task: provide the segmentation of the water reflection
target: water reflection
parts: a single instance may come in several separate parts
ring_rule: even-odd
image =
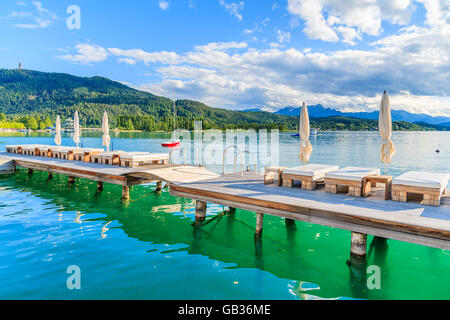
[[[365,298],[385,298],[391,286],[412,292],[415,286],[405,279],[387,277],[393,267],[397,271],[412,261],[409,252],[396,251],[397,258],[390,264],[387,258],[389,246],[383,239],[375,238],[371,241],[368,250],[367,261],[352,261],[349,267],[345,264],[349,251],[348,232],[289,220],[284,221],[276,217],[266,216],[263,235],[255,236],[256,214],[240,210],[234,211],[224,211],[223,206],[209,205],[206,222],[196,224],[194,205],[190,200],[172,197],[166,192],[154,194],[155,185],[135,187],[133,197],[140,201],[130,201],[127,205],[120,201],[121,190],[119,186],[105,184],[104,192],[98,193],[95,183],[80,179],[70,191],[65,179],[56,174],[50,183],[41,183],[46,180],[46,175],[37,173],[29,178],[24,170],[20,170],[16,175],[0,180],[0,184],[10,190],[30,193],[30,197],[45,200],[46,204],[62,216],[58,218],[61,222],[84,224],[84,236],[88,237],[92,228],[99,223],[95,232],[97,238],[108,240],[110,232],[116,229],[124,233],[127,238],[132,238],[147,244],[144,251],[153,254],[157,252],[164,253],[164,257],[173,257],[176,252],[184,252],[190,255],[200,255],[227,264],[220,268],[242,270],[254,268],[268,272],[278,278],[297,283],[289,289],[300,299],[311,299],[344,297]],[[383,286],[381,290],[369,292],[366,286],[366,269],[369,264],[380,265],[383,275]],[[439,250],[424,248],[421,252],[435,257],[441,264],[436,263],[435,272],[444,273],[449,262],[442,261],[442,254]],[[263,278],[257,278],[254,286],[264,287]],[[438,286],[438,283],[431,284],[424,281],[424,289]],[[70,222],[63,218],[63,212],[66,217],[76,215]],[[413,246],[414,251],[423,247]],[[115,227],[110,227],[113,220]],[[64,228],[71,228],[68,223]]]

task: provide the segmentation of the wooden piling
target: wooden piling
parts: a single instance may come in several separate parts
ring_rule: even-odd
[[[263,226],[263,222],[264,214],[262,213],[257,213],[256,224],[256,234],[258,234],[262,233]]]
[[[130,190],[128,186],[122,186],[122,199],[125,200],[129,200],[130,196]]]
[[[32,175],[33,173],[33,169],[30,169],[29,167],[28,171],[28,175]]]
[[[101,181],[97,181],[97,191],[102,191],[103,189],[103,182]]]
[[[71,176],[68,177],[68,182],[69,184],[73,184],[75,181],[75,177]]]
[[[197,200],[195,206],[195,216],[196,220],[201,221],[205,220],[206,214],[207,206],[206,202],[201,201]]]
[[[158,192],[162,191],[162,181],[157,181],[156,184],[156,191]]]
[[[48,179],[52,179],[53,175],[52,172],[48,172]]]
[[[289,226],[294,226],[296,225],[295,220],[288,218],[286,218],[285,221],[286,225]]]
[[[365,258],[366,254],[367,246],[367,234],[364,234],[356,232],[352,232],[351,235],[351,256],[353,256],[361,258]]]

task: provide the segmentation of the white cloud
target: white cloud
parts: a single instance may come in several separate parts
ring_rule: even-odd
[[[30,12],[18,11],[12,10],[9,15],[10,17],[17,18],[27,18],[32,16],[32,13]]]
[[[17,1],[16,4],[20,6],[26,6],[26,3],[22,1]]]
[[[404,28],[398,34],[373,43],[372,50],[343,50],[332,52],[319,52],[309,48],[301,50],[292,48],[284,49],[278,44],[274,44],[271,49],[261,50],[249,48],[247,43],[233,42],[220,42],[197,46],[191,51],[180,53],[162,51],[150,52],[138,49],[103,48],[95,45],[81,44],[76,47],[78,53],[60,57],[66,60],[77,63],[88,64],[105,60],[108,55],[116,57],[119,62],[130,64],[143,63],[149,65],[156,82],[136,86],[140,89],[166,96],[173,94],[174,87],[178,96],[201,101],[215,107],[235,108],[250,107],[263,107],[275,109],[305,101],[309,104],[321,103],[326,106],[356,111],[363,110],[374,110],[378,108],[381,91],[388,90],[390,94],[392,107],[418,113],[450,116],[450,29],[431,30],[427,28]]]
[[[141,49],[135,49],[125,50],[117,48],[109,48],[108,51],[113,55],[127,58],[142,62],[146,64],[155,63],[174,64],[178,63],[179,59],[177,54],[173,52],[162,51],[160,52],[147,52]]]
[[[450,62],[434,71],[427,65],[441,62],[431,55],[425,56],[419,54],[405,57],[405,49],[379,44],[374,51],[354,50],[346,50],[329,53],[314,52],[310,49],[300,51],[292,48],[284,50],[277,48],[259,51],[251,48],[239,54],[229,54],[222,50],[194,51],[179,55],[179,63],[158,67],[156,70],[162,79],[160,82],[142,85],[137,88],[161,95],[169,95],[175,85],[178,96],[199,100],[213,106],[219,107],[238,108],[243,106],[277,108],[289,105],[295,105],[300,100],[306,100],[310,104],[322,103],[326,106],[342,108],[349,110],[375,110],[379,107],[380,93],[386,89],[390,91],[392,108],[437,115],[450,115],[450,77],[442,74],[443,70],[450,70]],[[423,82],[430,82],[424,87]]]
[[[13,11],[11,16],[15,18],[22,18],[33,19],[33,23],[18,23],[13,25],[14,27],[26,29],[37,29],[49,27],[51,25],[58,19],[57,15],[47,9],[43,7],[42,3],[38,1],[32,1],[33,5],[34,5],[37,12],[34,15],[30,12],[19,12]],[[25,4],[18,1],[18,5],[22,6]]]
[[[158,6],[159,4],[160,9],[164,11],[168,9],[170,5],[169,2],[165,1],[159,1]]]
[[[417,1],[423,4],[427,11],[426,16],[426,20],[425,22],[429,25],[434,26],[450,24],[450,0],[419,0]]]
[[[133,59],[129,58],[120,58],[119,57],[118,62],[125,63],[131,65],[137,64],[136,63],[137,61]]]
[[[245,42],[238,42],[233,41],[229,42],[216,42],[210,43],[206,45],[195,46],[194,48],[199,51],[220,51],[232,49],[238,49],[247,48],[248,44]]]
[[[342,41],[351,45],[355,45],[357,43],[353,40],[360,40],[362,39],[360,34],[353,28],[349,27],[339,26],[335,29],[341,34],[342,38]]]
[[[302,19],[305,24],[304,32],[309,38],[332,42],[342,40],[347,43],[354,45],[356,40],[361,40],[363,34],[374,36],[380,35],[382,31],[382,20],[388,21],[393,24],[403,25],[409,22],[411,14],[415,8],[411,0],[398,0],[394,1],[390,0],[288,0],[288,12],[294,16]],[[435,0],[419,0],[422,1],[437,1]]]
[[[335,42],[339,40],[339,39],[333,28],[328,25],[322,13],[323,7],[320,0],[288,0],[288,10],[291,14],[300,16],[305,22],[306,26],[303,31],[304,31],[306,35],[312,39],[317,39],[325,41]]]
[[[285,31],[277,30],[277,36],[278,42],[282,43],[287,42],[285,43],[289,43],[291,39],[291,35],[290,32]]]
[[[58,58],[72,62],[78,64],[89,65],[95,62],[101,62],[105,60],[108,56],[108,52],[104,48],[97,45],[83,44],[79,44],[75,47],[77,51],[77,54],[69,55],[58,56]]]
[[[267,17],[261,21],[258,21],[254,23],[254,27],[252,29],[248,29],[248,28],[243,30],[244,34],[253,34],[257,32],[261,33],[263,30],[263,28],[267,26],[270,21],[270,18]]]
[[[244,2],[242,1],[238,2],[240,3],[234,2],[228,3],[223,0],[220,0],[219,2],[221,6],[223,6],[226,10],[226,11],[230,12],[231,15],[235,17],[240,21],[242,21],[243,17],[241,13],[241,12],[244,8]]]
[[[355,111],[364,110],[377,110],[381,94],[385,89],[390,93],[392,108],[411,112],[450,116],[450,22],[448,18],[449,7],[444,7],[450,0],[444,0],[437,6],[428,7],[426,19],[431,19],[430,23],[420,26],[406,26],[389,36],[381,37],[361,49],[330,50],[309,48],[285,48],[287,36],[280,31],[284,43],[277,42],[267,43],[268,49],[258,49],[251,47],[251,42],[215,42],[196,46],[187,52],[147,51],[139,49],[102,48],[95,45],[84,49],[77,46],[78,54],[66,55],[66,60],[87,63],[97,60],[102,62],[109,54],[124,63],[144,63],[152,73],[153,83],[143,84],[136,87],[161,95],[172,95],[175,87],[177,96],[201,101],[215,107],[239,108],[245,107],[263,107],[275,109],[305,101],[309,104],[321,103],[326,106]],[[361,39],[363,32],[362,26],[352,26],[336,22],[340,16],[327,16],[325,23],[343,41],[352,44]],[[402,6],[411,6],[409,1]]]

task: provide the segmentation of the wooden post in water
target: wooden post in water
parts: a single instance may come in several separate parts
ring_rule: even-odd
[[[285,218],[285,222],[287,226],[294,226],[296,225],[295,220],[289,218]]]
[[[159,192],[162,191],[162,181],[157,181],[156,183],[156,187],[155,191]]]
[[[367,244],[367,234],[364,234],[356,232],[351,232],[351,256],[353,256],[361,258],[365,258],[366,254]]]
[[[197,200],[195,206],[195,217],[197,221],[204,221],[206,216],[207,204],[206,202],[201,201]]]
[[[122,199],[125,200],[129,200],[130,198],[130,190],[128,186],[122,186]]]
[[[52,176],[53,178],[52,172],[48,172],[48,179],[52,179]]]
[[[71,176],[68,177],[68,182],[69,184],[73,184],[75,181],[75,177]]]
[[[258,234],[262,233],[263,226],[263,222],[264,214],[262,213],[257,213],[256,224],[256,234]]]
[[[101,181],[97,181],[97,191],[102,191],[103,189],[103,182]]]
[[[33,169],[30,169],[29,167],[28,171],[28,175],[32,175],[33,173]]]

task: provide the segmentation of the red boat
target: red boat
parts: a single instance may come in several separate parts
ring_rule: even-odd
[[[180,140],[175,140],[171,141],[166,141],[162,143],[161,144],[162,147],[166,147],[171,148],[178,146],[181,142]]]

